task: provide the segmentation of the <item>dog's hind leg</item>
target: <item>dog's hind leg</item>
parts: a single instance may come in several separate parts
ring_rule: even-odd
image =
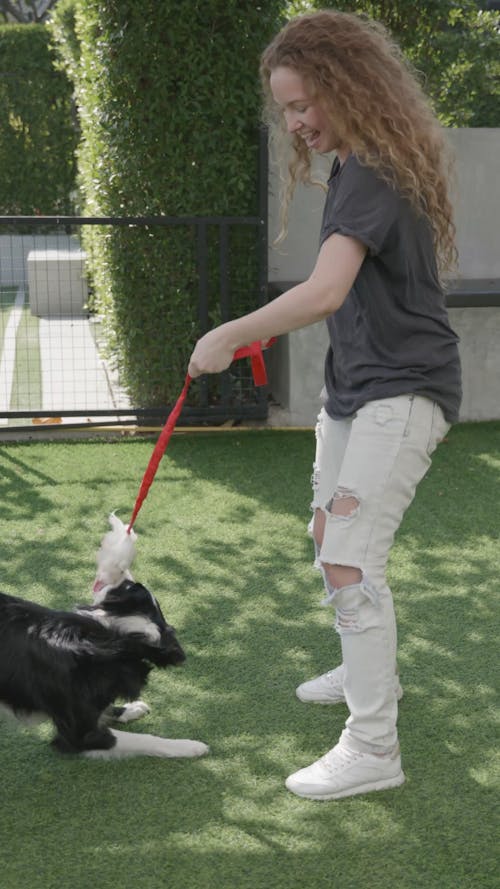
[[[86,749],[99,749],[103,752],[114,746],[115,740],[109,729],[104,726],[96,725],[91,728],[87,727],[82,731],[77,733],[66,730],[61,731],[61,727],[58,726],[59,731],[51,743],[54,748],[60,753],[67,754],[83,753]]]
[[[83,755],[90,758],[108,759],[135,756],[149,756],[167,758],[190,757],[198,757],[206,754],[209,750],[208,746],[202,742],[185,739],[173,740],[147,734],[141,734],[118,731],[113,729],[109,731],[115,740],[115,744],[107,749],[91,749],[83,751]]]

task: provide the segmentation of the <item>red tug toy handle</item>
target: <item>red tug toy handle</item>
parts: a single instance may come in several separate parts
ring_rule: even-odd
[[[126,533],[130,533],[138,513],[151,485],[162,457],[165,451],[187,396],[192,379],[189,374],[186,374],[184,385],[180,395],[165,424],[159,437],[143,477],[132,515]],[[267,384],[267,376],[263,353],[263,348],[267,348],[274,344],[277,338],[272,338],[263,345],[259,340],[237,350],[233,356],[233,361],[250,356],[253,379],[256,386],[262,386]]]
[[[267,374],[263,354],[263,350],[273,345],[276,341],[276,336],[268,340],[264,345],[259,341],[254,342],[247,346],[237,350],[233,356],[233,361],[245,357],[251,357],[251,367],[255,386],[262,386],[267,384]]]

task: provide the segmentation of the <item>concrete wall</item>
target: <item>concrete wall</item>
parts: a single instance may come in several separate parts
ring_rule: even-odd
[[[457,179],[454,195],[458,245],[460,260],[459,273],[462,278],[500,278],[500,129],[456,129],[447,131],[456,157]]]
[[[454,199],[460,260],[459,275],[465,279],[500,278],[500,129],[461,129],[447,131],[456,156],[457,184]],[[319,323],[280,339],[267,358],[272,396],[278,405],[271,410],[270,422],[278,425],[309,426],[314,425],[320,405],[324,358],[328,342],[325,324]],[[460,338],[464,394],[461,413],[461,420],[500,419],[500,307],[449,309],[450,321]],[[287,239],[277,248],[269,247],[269,281],[290,282],[304,280],[310,274],[316,259],[324,194],[319,188],[306,188],[301,186],[297,190],[290,213]],[[279,181],[275,170],[271,167],[269,189],[269,227],[271,241],[279,229]],[[327,158],[319,162],[319,171],[328,172],[333,159]]]

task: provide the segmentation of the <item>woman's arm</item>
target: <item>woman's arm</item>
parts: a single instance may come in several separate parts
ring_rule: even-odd
[[[358,239],[334,233],[322,244],[315,267],[308,280],[292,288],[261,308],[240,318],[223,324],[204,335],[197,343],[191,357],[188,372],[193,378],[205,373],[214,373],[222,371],[230,365],[234,352],[239,348],[255,341],[269,339],[309,325],[323,319],[339,309],[353,285],[366,254],[366,248]]]

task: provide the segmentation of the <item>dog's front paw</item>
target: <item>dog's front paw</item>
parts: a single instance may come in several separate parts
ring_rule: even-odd
[[[205,743],[198,741],[186,739],[161,739],[157,738],[155,748],[155,755],[167,757],[180,758],[191,758],[203,756],[209,752],[209,748]]]
[[[196,757],[202,756],[208,754],[210,751],[208,745],[202,742],[198,741],[187,740],[183,742],[187,745],[187,750],[190,751],[182,754],[183,756]]]
[[[150,712],[149,706],[144,702],[139,700],[125,704],[116,720],[118,723],[127,723],[141,718]]]

